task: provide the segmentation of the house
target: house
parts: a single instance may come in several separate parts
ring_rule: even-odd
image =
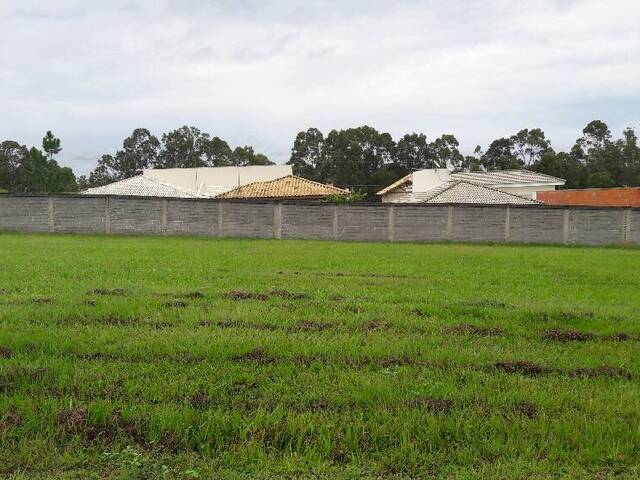
[[[220,194],[254,182],[274,180],[292,174],[292,167],[288,165],[271,165],[265,166],[181,168],[159,169],[144,169],[140,175],[99,187],[86,189],[82,194],[93,195],[121,195],[184,198],[214,198]]]
[[[481,203],[504,204],[540,203],[537,199],[537,192],[554,190],[558,186],[564,185],[565,180],[554,177],[526,170],[513,170],[482,172],[468,172],[452,173],[447,169],[425,169],[411,173],[378,192],[382,202],[401,203],[443,203],[442,198],[448,198],[447,203]]]
[[[348,195],[349,191],[316,182],[292,175],[291,165],[284,166],[263,166],[169,169],[146,169],[139,175],[103,186],[85,190],[81,194],[92,195],[139,196],[174,198],[208,198],[248,200],[253,199],[267,200],[306,199],[319,199],[332,195]]]
[[[538,195],[538,199],[547,204],[557,205],[588,206],[636,207],[640,207],[640,187],[627,187],[623,188],[599,188],[577,189],[571,189],[555,191],[541,192]]]
[[[243,199],[284,200],[291,199],[304,200],[321,199],[331,195],[338,195],[345,196],[349,194],[348,190],[341,189],[334,186],[320,183],[296,176],[292,175],[291,175],[268,181],[254,182],[221,194],[215,197],[221,199]]]

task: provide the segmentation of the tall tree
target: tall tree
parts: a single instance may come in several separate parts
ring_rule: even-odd
[[[13,191],[15,190],[17,182],[17,170],[20,165],[29,154],[29,151],[27,147],[11,140],[7,140],[0,143],[0,190]]]
[[[46,156],[39,150],[34,147],[29,150],[29,155],[23,159],[17,170],[17,175],[16,190],[21,192],[38,193],[71,192],[78,190],[75,177],[71,169],[67,167],[60,167],[55,160],[48,160]]]
[[[308,130],[299,132],[296,136],[291,152],[291,156],[287,164],[292,165],[294,174],[313,180],[319,181],[324,175],[323,171],[326,170],[325,145],[325,139],[323,133],[316,128],[309,128]]]
[[[433,142],[430,145],[434,155],[433,166],[429,166],[425,168],[449,168],[455,170],[461,170],[464,166],[464,157],[459,150],[459,143],[455,136],[451,134],[443,134]]]
[[[197,127],[192,127],[184,126],[162,135],[162,148],[157,159],[155,166],[159,168],[195,168],[204,166],[204,155],[205,145],[209,140],[209,135],[200,131]]]
[[[242,147],[237,147],[233,150],[232,157],[232,164],[236,166],[265,165],[273,165],[274,163],[269,160],[268,157],[260,153],[255,153],[253,147],[247,146]]]
[[[483,167],[487,170],[502,170],[520,168],[522,165],[513,153],[513,141],[509,138],[501,138],[493,141],[487,150],[483,155],[481,160]]]
[[[52,160],[54,155],[58,154],[62,150],[61,143],[60,139],[55,137],[50,130],[46,132],[45,136],[42,141],[42,145],[43,149],[46,153],[49,160]]]
[[[372,183],[372,175],[386,164],[390,164],[395,144],[390,134],[380,132],[369,126],[361,127],[342,130],[332,130],[326,138],[327,168],[328,172],[323,180],[339,186],[362,190],[372,194],[383,185]]]
[[[549,151],[551,144],[546,138],[544,133],[540,128],[535,128],[530,130],[525,128],[521,130],[510,138],[512,146],[512,153],[521,165],[529,166],[534,164],[539,161],[542,155]]]

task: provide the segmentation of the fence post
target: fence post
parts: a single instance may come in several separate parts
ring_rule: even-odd
[[[506,206],[505,217],[505,242],[509,242],[510,240],[510,206],[508,205]]]
[[[54,233],[55,229],[55,211],[54,198],[50,196],[48,198],[48,232],[53,233]]]
[[[217,236],[220,237],[224,236],[223,227],[223,202],[218,202],[217,207]]]
[[[111,233],[111,228],[110,207],[110,198],[109,196],[105,196],[105,231],[106,235]]]
[[[333,208],[333,220],[332,231],[333,239],[336,240],[338,239],[338,205],[334,205]]]
[[[393,206],[388,207],[388,236],[389,242],[394,242],[395,240],[395,211]]]
[[[447,240],[451,240],[452,238],[452,231],[453,211],[453,206],[449,205],[451,206],[448,206],[447,221],[446,232],[446,236]]]
[[[161,201],[161,231],[162,235],[166,235],[167,233],[167,200],[163,198]]]
[[[631,209],[629,208],[624,211],[623,217],[623,242],[628,244],[631,240]]]
[[[569,232],[570,224],[570,210],[568,209],[564,209],[563,235],[563,241],[564,245],[569,243],[570,231]]]
[[[273,214],[273,234],[275,239],[281,239],[282,235],[282,203],[278,202],[279,203],[274,203]]]

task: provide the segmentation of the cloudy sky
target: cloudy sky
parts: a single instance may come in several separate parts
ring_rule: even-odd
[[[64,148],[59,161],[82,174],[93,168],[100,154],[114,152],[133,128],[145,126],[158,135],[186,123],[226,139],[232,146],[249,144],[279,162],[286,162],[296,132],[314,126],[324,131],[368,124],[397,137],[407,132],[424,132],[429,138],[454,132],[466,152],[525,127],[542,127],[557,150],[570,146],[588,121],[598,118],[607,122],[616,135],[626,126],[640,128],[640,1],[636,0],[499,0],[385,1],[155,0],[92,2],[84,0],[0,0],[0,138],[38,145],[47,128],[62,138]]]

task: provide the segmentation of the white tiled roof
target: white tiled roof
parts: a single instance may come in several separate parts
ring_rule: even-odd
[[[565,180],[552,176],[523,169],[508,170],[481,172],[467,172],[453,173],[449,176],[451,180],[461,180],[468,181],[480,184],[500,186],[528,184],[556,184],[563,185]]]
[[[80,193],[90,195],[138,196],[167,197],[174,198],[197,198],[200,196],[196,193],[175,185],[165,183],[150,177],[139,175],[106,185],[100,187],[90,188]]]
[[[498,204],[502,205],[513,204],[525,205],[526,204],[537,204],[542,203],[535,200],[517,194],[506,192],[484,185],[476,184],[469,182],[459,180],[447,182],[426,192],[416,192],[403,196],[397,200],[397,203],[429,203],[433,204],[437,203],[452,204]]]

